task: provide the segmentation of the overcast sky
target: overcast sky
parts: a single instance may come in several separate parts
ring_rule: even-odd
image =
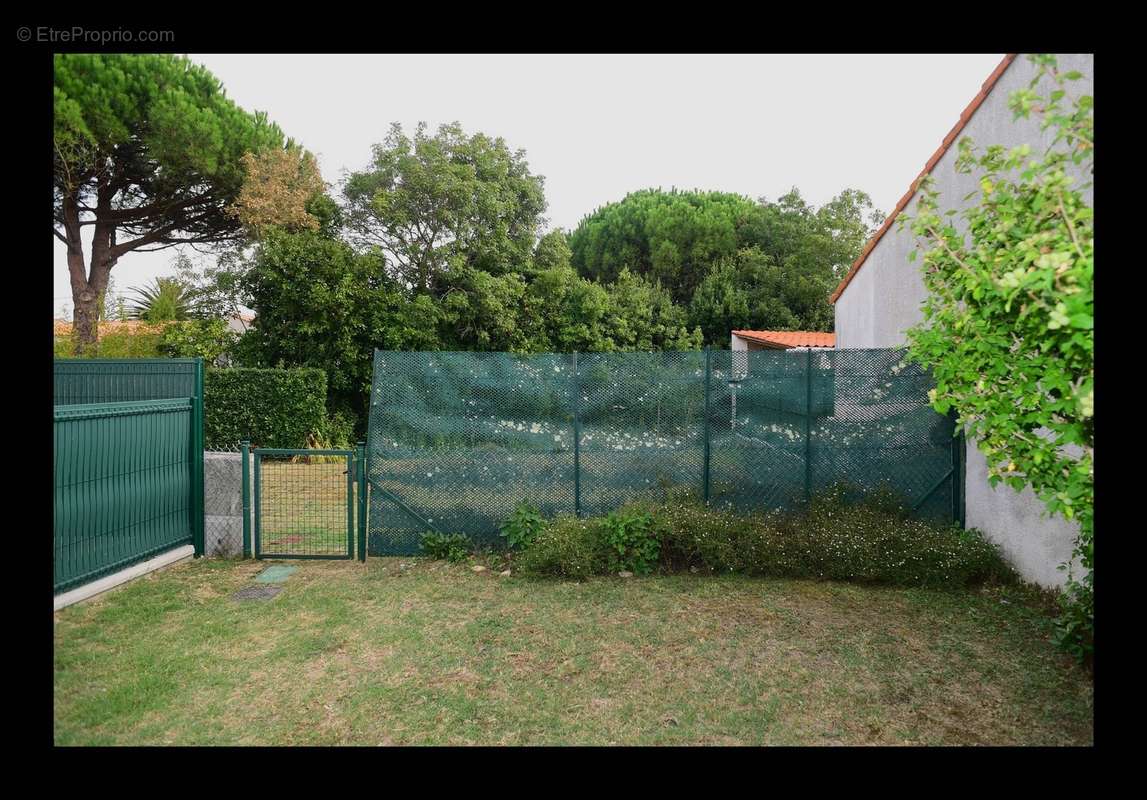
[[[544,176],[548,226],[571,229],[592,209],[646,187],[719,190],[775,199],[796,185],[807,200],[819,206],[846,187],[865,190],[886,214],[910,184],[1004,54],[954,55],[584,55],[189,55],[209,68],[223,83],[229,97],[246,110],[264,110],[290,136],[317,155],[324,178],[331,184],[368,163],[371,145],[383,139],[392,121],[411,131],[420,120],[432,126],[458,120],[466,131],[503,137],[512,149],[525,149],[531,172]],[[120,293],[170,272],[174,250],[126,254],[111,273]],[[54,317],[72,304],[63,244],[54,239]]]

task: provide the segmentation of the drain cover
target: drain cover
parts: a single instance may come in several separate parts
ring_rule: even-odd
[[[282,590],[282,586],[266,585],[261,586],[256,585],[247,587],[237,592],[233,595],[233,599],[240,600],[267,600],[273,598]]]
[[[255,578],[256,581],[262,583],[280,583],[285,581],[297,568],[293,566],[287,566],[275,565],[267,568]]]

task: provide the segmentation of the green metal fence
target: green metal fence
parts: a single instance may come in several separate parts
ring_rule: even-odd
[[[201,359],[76,360],[54,361],[54,591],[59,593],[183,544],[194,544],[196,556],[203,554],[203,367]]]
[[[173,359],[55,359],[53,405],[63,405],[165,399],[185,397],[201,397],[202,359]]]
[[[54,416],[54,591],[59,593],[175,547],[193,543],[192,485],[194,479],[191,431],[195,403],[189,398],[163,400],[55,406]]]
[[[498,545],[498,527],[519,500],[528,499],[547,515],[572,512],[585,516],[603,514],[634,498],[682,486],[692,488],[710,504],[743,510],[792,507],[832,483],[847,482],[859,490],[892,489],[921,516],[961,520],[960,445],[951,420],[928,407],[929,376],[916,365],[905,364],[901,350],[741,351],[514,355],[476,352],[376,352],[368,432],[369,547],[370,554],[416,554],[422,531],[463,532],[482,545]]]

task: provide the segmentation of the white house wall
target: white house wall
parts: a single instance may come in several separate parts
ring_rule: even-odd
[[[921,305],[926,294],[918,263],[907,260],[915,244],[909,229],[900,230],[894,221],[835,303],[836,346],[842,349],[899,347],[906,343],[905,332],[922,319]],[[987,482],[986,460],[972,442],[968,444],[966,478],[966,525],[979,529],[1000,545],[1002,552],[1025,578],[1045,586],[1061,586],[1067,576],[1056,568],[1070,557],[1077,526],[1058,517],[1049,519],[1043,503],[1028,489],[1019,493],[1002,484],[994,490]],[[1012,62],[956,139],[970,136],[980,149],[995,143],[1009,148],[1025,143],[1031,144],[1034,158],[1052,143],[1053,131],[1040,132],[1038,118],[1015,120],[1007,105],[1008,96],[1016,89],[1026,88],[1036,71],[1023,53]],[[942,208],[965,208],[964,196],[979,190],[976,174],[958,174],[954,168],[959,149],[955,142],[932,169]],[[1061,71],[1079,70],[1085,79],[1067,83],[1071,94],[1093,93],[1093,56],[1088,54],[1059,54],[1058,63]],[[915,197],[905,211],[915,214]],[[1089,204],[1093,200],[1090,186],[1084,193]],[[1048,93],[1046,80],[1039,88]],[[937,145],[945,133],[938,132]],[[921,151],[922,160],[930,154]]]

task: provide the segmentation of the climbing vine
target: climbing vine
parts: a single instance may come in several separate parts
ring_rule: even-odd
[[[936,382],[931,405],[942,414],[953,408],[986,457],[992,486],[1004,482],[1018,491],[1030,486],[1052,512],[1080,523],[1072,562],[1061,567],[1069,573],[1057,630],[1060,645],[1083,660],[1093,654],[1093,452],[1094,448],[1093,333],[1093,213],[1081,194],[1093,170],[1093,102],[1091,96],[1070,91],[1080,72],[1061,72],[1054,55],[1032,55],[1038,72],[1027,88],[1012,92],[1008,104],[1017,119],[1039,116],[1042,130],[1054,130],[1053,143],[1040,155],[1027,144],[1009,149],[996,145],[979,152],[967,136],[959,141],[957,172],[979,175],[979,189],[963,200],[979,199],[963,211],[941,210],[939,194],[930,175],[920,181],[915,215],[900,218],[918,239],[910,260],[922,254],[924,280],[928,290],[923,321],[909,332],[909,356],[931,368]],[[967,226],[958,227],[958,212]]]

